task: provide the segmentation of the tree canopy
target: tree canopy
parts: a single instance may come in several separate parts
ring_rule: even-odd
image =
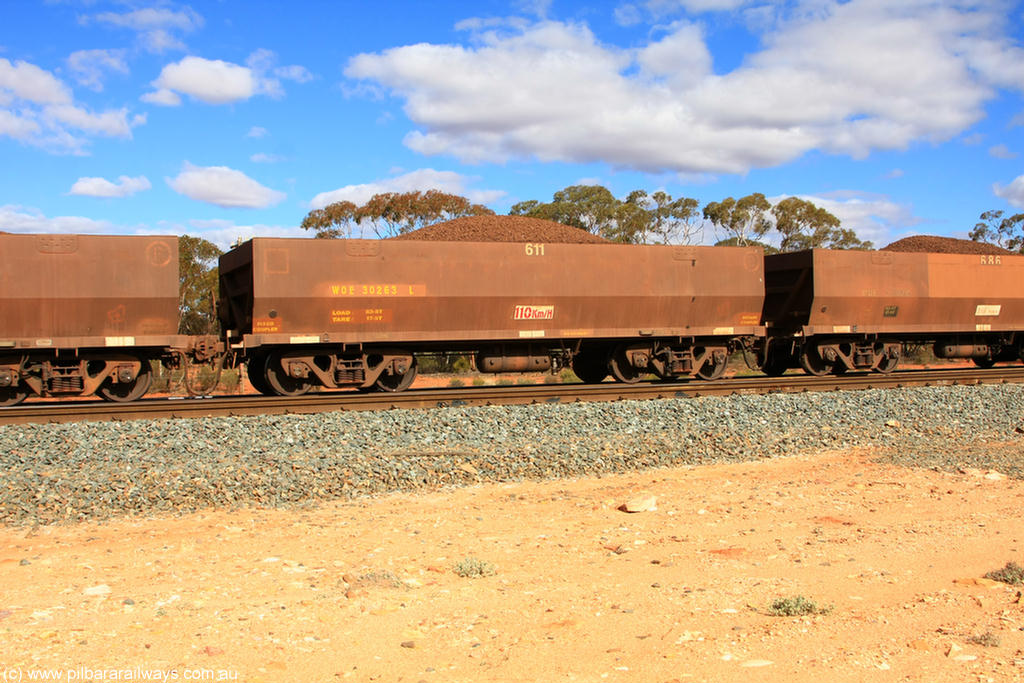
[[[969,234],[971,240],[994,244],[1010,251],[1024,253],[1024,213],[1020,213],[1004,218],[1004,212],[1000,210],[989,210],[980,215],[980,220]]]
[[[218,259],[222,252],[215,244],[201,238],[184,235],[179,237],[179,333],[193,335],[217,334],[218,328],[215,304],[215,299],[218,286]]]
[[[722,230],[728,237],[735,238],[737,246],[745,246],[748,241],[761,239],[773,226],[768,215],[771,205],[762,193],[754,193],[736,200],[731,196],[719,202],[710,202],[704,207],[703,216],[717,228]]]
[[[697,200],[683,197],[676,199],[661,190],[650,195],[645,190],[635,190],[624,200],[619,200],[605,187],[598,185],[573,185],[554,193],[552,201],[547,203],[536,200],[523,201],[512,206],[508,214],[542,218],[578,228],[616,242],[625,243],[647,243],[690,242],[699,233]]]
[[[441,192],[437,190],[429,190],[400,193],[384,193],[376,194],[364,204],[358,205],[348,201],[335,202],[323,208],[310,211],[300,224],[303,229],[314,230],[317,238],[354,237],[355,227],[369,224],[377,237],[389,237],[406,233],[421,227],[442,221],[470,215],[490,215],[495,213],[485,206],[473,203],[465,197]]]
[[[796,251],[814,248],[843,249],[872,249],[872,243],[860,240],[852,229],[842,229],[840,220],[825,209],[817,206],[810,202],[796,197],[789,197],[780,201],[771,208],[771,212],[775,219],[775,229],[782,235],[779,251],[783,252]]]

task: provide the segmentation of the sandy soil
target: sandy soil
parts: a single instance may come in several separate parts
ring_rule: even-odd
[[[978,578],[1012,560],[1024,564],[1024,481],[877,465],[866,452],[828,454],[736,465],[670,469],[595,479],[477,486],[290,510],[242,510],[31,530],[0,529],[0,677],[21,681],[48,670],[65,680],[167,680],[352,681],[1007,681],[1024,680],[1024,606],[1018,588]],[[826,614],[783,618],[767,614],[773,600],[798,596],[832,609]],[[477,578],[462,577],[452,568],[472,557],[495,573]],[[654,496],[656,508],[631,514],[618,509],[626,501]]]

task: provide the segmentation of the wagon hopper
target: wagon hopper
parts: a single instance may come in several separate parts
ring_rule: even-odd
[[[14,405],[29,396],[98,395],[112,401],[132,400],[144,394],[151,381],[150,361],[188,347],[193,341],[178,333],[178,243],[176,237],[149,237],[4,234],[0,236],[0,303],[3,313],[0,329],[0,405]]]
[[[479,370],[486,372],[553,370],[570,365],[584,381],[597,382],[611,373],[618,381],[633,382],[650,373],[663,377],[716,377],[724,370],[730,348],[761,334],[760,313],[763,302],[763,259],[760,249],[548,243],[490,243],[352,240],[276,239],[253,239],[222,256],[220,263],[220,317],[228,342],[246,357],[253,385],[265,393],[295,395],[315,386],[400,390],[412,383],[419,354],[450,352],[471,353]]]
[[[955,254],[811,250],[766,256],[766,286],[765,317],[770,341],[765,370],[773,375],[798,364],[811,374],[841,373],[853,369],[870,369],[886,372],[896,369],[904,344],[932,344],[939,358],[971,358],[980,366],[1021,358],[1024,346],[1024,256],[984,254]]]

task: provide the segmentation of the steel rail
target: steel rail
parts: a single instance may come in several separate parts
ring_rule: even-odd
[[[853,373],[841,376],[814,377],[801,374],[785,375],[781,377],[751,376],[710,381],[650,382],[627,384],[608,381],[598,384],[554,384],[423,389],[413,389],[398,393],[322,392],[296,397],[269,397],[259,395],[145,399],[130,403],[113,403],[97,401],[39,402],[0,409],[0,425],[31,423],[60,423],[69,422],[282,414],[305,414],[344,410],[420,409],[456,406],[502,405],[681,398],[721,395],[790,392],[858,390],[882,388],[1009,383],[1024,383],[1024,366],[983,369],[905,370],[886,375],[875,373]]]

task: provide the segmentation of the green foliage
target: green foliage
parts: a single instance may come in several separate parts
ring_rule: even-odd
[[[179,238],[179,333],[193,335],[218,334],[218,324],[215,309],[215,300],[218,284],[218,259],[222,252],[217,246],[205,239],[184,235]]]
[[[466,356],[457,356],[452,363],[452,371],[462,374],[470,372],[472,368],[471,360]]]
[[[990,571],[983,576],[986,578],[998,581],[1012,585],[1024,585],[1024,568],[1010,560],[1002,569]]]
[[[762,248],[766,254],[774,254],[779,253],[779,249],[771,245],[764,242],[747,240],[745,244],[741,244],[739,237],[732,237],[717,241],[714,246],[735,246],[758,247]]]
[[[561,383],[581,383],[582,381],[571,368],[563,368],[559,374],[559,379]]]
[[[971,240],[982,242],[992,243],[1013,252],[1024,253],[1024,212],[1004,218],[1001,210],[985,211],[980,216],[980,220],[969,234]]]
[[[699,233],[697,200],[683,197],[676,199],[662,191],[649,195],[645,190],[635,190],[623,201],[618,200],[607,188],[599,185],[573,185],[554,193],[552,201],[548,203],[531,200],[521,202],[510,208],[510,215],[521,215],[550,220],[581,229],[619,243],[665,243],[681,241],[689,244]]]
[[[839,219],[828,211],[808,201],[795,197],[789,197],[782,200],[772,207],[771,212],[775,219],[775,228],[782,236],[779,251],[786,252],[817,248],[842,249],[870,249],[873,243],[861,241],[852,230],[841,228]]]
[[[363,225],[369,225],[377,237],[389,237],[406,233],[427,225],[464,216],[494,214],[484,205],[472,204],[467,198],[431,189],[424,192],[386,193],[376,194],[362,206],[346,201],[333,203],[321,209],[314,209],[307,214],[300,225],[303,229],[314,230],[317,238],[351,237],[359,226],[361,235]]]
[[[484,378],[478,376],[473,378],[472,383],[473,386],[485,386],[487,382]]]
[[[736,245],[746,246],[749,240],[756,240],[764,236],[773,225],[767,215],[771,206],[763,194],[755,193],[738,199],[729,197],[719,202],[712,202],[706,205],[703,211],[703,217],[727,235],[736,239]]]
[[[465,578],[479,578],[494,575],[497,571],[495,566],[491,563],[477,558],[470,557],[459,561],[453,565],[453,572],[459,576]]]
[[[986,631],[984,634],[974,635],[968,638],[968,642],[986,647],[999,647],[1001,642],[998,636],[994,634],[990,631]]]
[[[768,610],[768,614],[774,616],[799,616],[825,614],[830,613],[833,607],[820,607],[813,601],[807,599],[802,596],[796,596],[787,598],[779,598],[772,602]]]
[[[451,378],[449,381],[448,386],[453,388],[457,388],[465,386],[465,382],[461,379],[457,378]]]

